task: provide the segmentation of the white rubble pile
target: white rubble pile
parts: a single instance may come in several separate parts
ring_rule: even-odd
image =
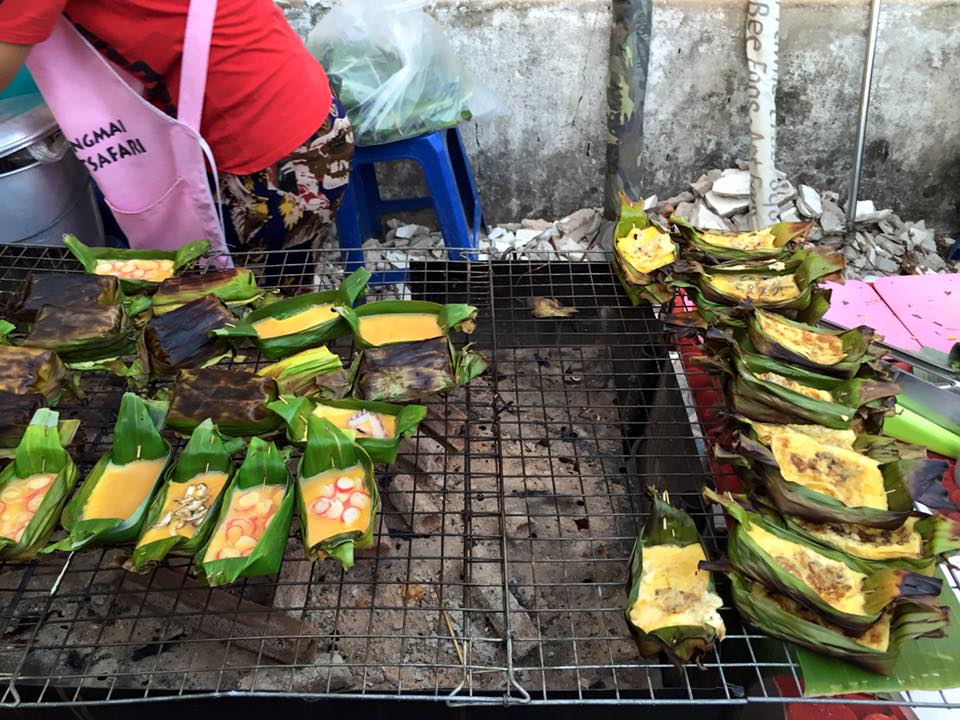
[[[846,212],[839,202],[839,194],[831,191],[819,192],[808,185],[791,183],[784,173],[778,173],[780,182],[778,193],[782,221],[815,221],[810,237],[811,241],[843,247],[847,263],[847,276],[855,278],[885,275],[954,272],[960,270],[960,263],[945,261],[943,252],[954,242],[945,238],[938,243],[934,229],[927,228],[924,221],[905,222],[890,209],[877,209],[871,200],[857,201],[854,233],[845,239]],[[736,168],[710,170],[690,185],[690,189],[660,202],[654,196],[645,203],[656,212],[667,216],[672,211],[698,227],[711,229],[741,231],[753,229],[749,206],[749,190],[750,176],[745,162],[740,161]]]
[[[600,249],[600,233],[603,220],[601,208],[583,208],[559,220],[552,222],[541,219],[524,219],[520,223],[503,225],[491,228],[487,237],[480,237],[480,249],[494,259],[513,257],[524,260],[541,261],[558,258],[580,262],[589,251]]]

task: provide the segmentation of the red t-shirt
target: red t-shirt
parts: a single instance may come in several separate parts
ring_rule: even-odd
[[[212,150],[220,171],[246,175],[273,165],[308,139],[324,123],[331,106],[331,92],[324,69],[308,52],[272,0],[219,0],[212,40],[201,131]],[[144,84],[144,96],[160,109],[175,117],[185,23],[189,0],[0,0],[0,41],[18,44],[36,44],[47,38],[62,11],[103,55],[138,78]]]

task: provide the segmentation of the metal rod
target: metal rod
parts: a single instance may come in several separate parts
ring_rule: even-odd
[[[871,0],[871,13],[861,90],[856,151],[847,202],[846,226],[848,231],[853,230],[856,213],[856,207],[859,195],[859,187],[864,149],[873,71],[875,59],[879,22],[882,0]]]

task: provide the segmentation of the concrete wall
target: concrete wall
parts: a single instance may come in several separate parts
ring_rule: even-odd
[[[611,9],[609,0],[437,0],[430,10],[445,27],[465,66],[500,96],[506,115],[476,122],[464,129],[489,221],[502,222],[525,216],[558,216],[582,206],[601,205],[606,137],[606,98]],[[960,0],[884,0],[883,13],[861,195],[896,208],[904,217],[929,219],[942,229],[960,229]],[[747,154],[747,124],[743,38],[747,0],[655,0],[642,158],[645,192],[666,195],[681,189],[705,169],[726,166]],[[779,136],[778,163],[794,179],[804,179],[818,188],[846,191],[851,166],[869,0],[782,0],[781,82],[778,94]],[[304,37],[329,4],[329,0],[278,0],[291,24]]]

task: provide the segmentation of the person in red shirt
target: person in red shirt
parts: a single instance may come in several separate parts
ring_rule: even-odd
[[[332,93],[324,69],[308,52],[272,0],[219,0],[211,40],[209,67],[200,129],[217,163],[222,194],[229,207],[228,240],[235,250],[288,250],[268,255],[268,282],[312,283],[312,249],[324,240],[333,221],[349,177],[353,147],[353,131],[342,107]],[[142,97],[167,114],[176,117],[183,39],[189,0],[0,0],[0,89],[7,86],[25,60],[32,45],[46,40],[62,12],[102,55],[142,83]]]

